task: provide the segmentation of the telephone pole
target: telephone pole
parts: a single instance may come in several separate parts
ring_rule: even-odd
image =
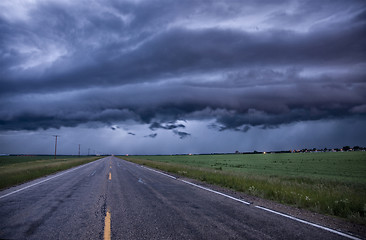
[[[80,144],[77,146],[79,146],[78,151],[78,155],[80,158]]]
[[[90,148],[88,148],[88,155],[89,157]]]
[[[60,136],[58,135],[53,135],[55,138],[55,154],[54,158],[56,159],[57,145],[57,138]]]

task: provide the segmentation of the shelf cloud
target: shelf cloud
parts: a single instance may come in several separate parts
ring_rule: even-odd
[[[231,130],[247,133],[253,127],[276,128],[285,124],[320,120],[324,121],[351,118],[365,120],[366,108],[366,5],[364,1],[260,1],[167,1],[163,0],[149,1],[24,1],[23,3],[7,0],[1,1],[0,24],[0,131],[30,131],[76,127],[86,124],[92,127],[107,126],[116,131],[115,124],[131,122],[148,125],[151,131],[164,130],[171,131],[181,139],[195,134],[182,131],[185,127],[184,121],[215,120],[208,128],[220,131]],[[155,139],[157,133],[146,135]]]

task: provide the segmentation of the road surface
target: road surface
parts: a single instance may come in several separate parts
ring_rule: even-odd
[[[0,239],[6,239],[347,239],[346,237],[257,208],[216,193],[205,190],[132,163],[111,156],[96,161],[83,166],[25,184],[0,192]]]

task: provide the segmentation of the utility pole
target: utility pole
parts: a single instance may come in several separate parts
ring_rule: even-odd
[[[90,148],[88,148],[88,155],[89,157]]]
[[[57,138],[60,136],[58,135],[53,135],[55,138],[55,154],[54,158],[56,159],[57,145]]]
[[[80,144],[77,146],[79,146],[78,151],[78,155],[80,158]]]

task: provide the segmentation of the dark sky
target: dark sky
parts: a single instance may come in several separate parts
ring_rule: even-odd
[[[325,147],[341,147],[345,145],[366,145],[366,4],[364,0],[296,1],[271,0],[267,1],[248,0],[238,1],[189,1],[151,1],[133,0],[129,1],[105,0],[96,1],[50,0],[1,0],[0,8],[0,153],[52,153],[55,134],[60,135],[59,153],[75,154],[80,143],[85,154],[87,147],[93,151],[109,153],[152,154],[222,152]]]

